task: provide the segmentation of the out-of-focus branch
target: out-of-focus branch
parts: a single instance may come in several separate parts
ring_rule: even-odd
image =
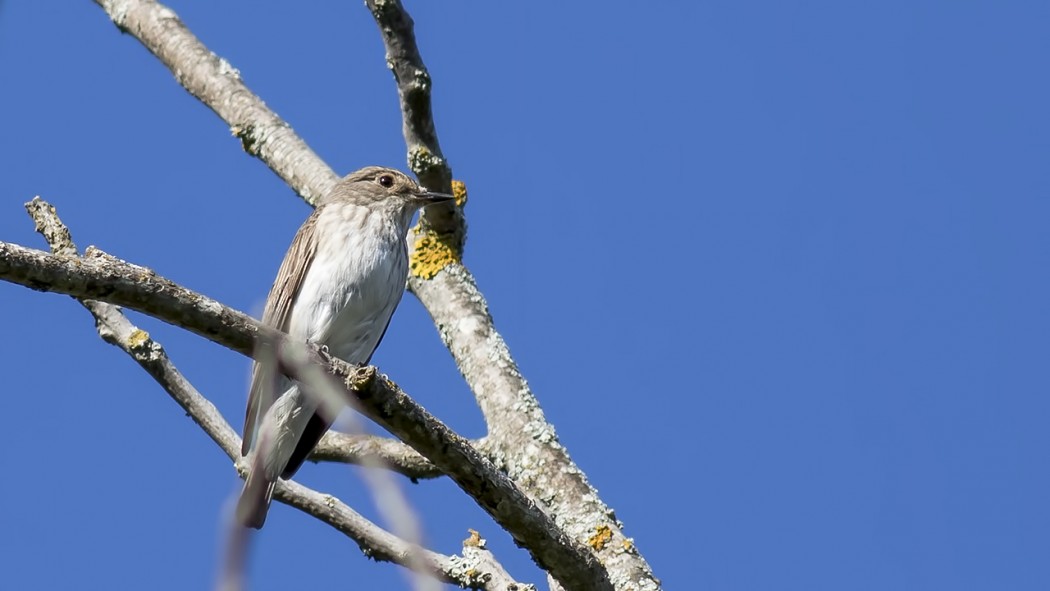
[[[569,590],[612,590],[602,568],[584,546],[569,537],[509,478],[468,443],[408,397],[398,386],[372,367],[356,367],[338,359],[327,359],[312,345],[311,359],[343,382],[351,401],[362,413],[416,449],[454,481],[545,568]],[[150,271],[89,248],[85,258],[57,256],[0,241],[0,278],[42,291],[63,293],[79,298],[100,299],[149,314],[249,356],[255,344],[280,348],[305,346],[241,313],[185,288]],[[301,380],[294,367],[280,367],[294,379]]]
[[[333,497],[316,491],[292,481],[280,481],[275,492],[275,498],[329,524],[356,542],[364,553],[375,560],[392,562],[432,576],[444,582],[475,589],[502,590],[514,588],[525,590],[534,587],[514,581],[490,553],[479,555],[474,548],[464,544],[463,556],[448,556],[420,547],[384,530]],[[96,326],[101,337],[129,354],[183,409],[235,463],[240,462],[240,439],[213,404],[197,391],[175,366],[160,344],[128,320],[117,306],[100,301],[77,298],[96,318]],[[69,231],[59,218],[53,206],[38,197],[25,204],[36,225],[36,229],[46,238],[55,256],[78,257],[78,251]]]
[[[459,261],[459,251],[455,251],[439,273],[410,278],[409,287],[426,307],[478,400],[489,427],[493,452],[527,494],[541,501],[560,526],[579,543],[587,543],[607,570],[617,590],[651,591],[659,589],[659,583],[614,516],[558,441],[494,325],[472,275]],[[257,139],[245,143],[245,148],[255,154],[309,202],[314,203],[336,179],[335,175],[271,110],[246,109],[233,113],[224,106],[250,99],[252,104],[263,105],[240,81],[232,67],[216,57],[189,32],[170,9],[152,0],[96,0],[124,32],[132,34],[174,72],[178,81],[228,123],[234,130],[279,128],[281,133],[263,134],[265,149],[256,149]],[[447,166],[436,141],[429,104],[430,75],[415,76],[409,69],[397,81],[418,81],[421,92],[402,96],[426,97],[426,107],[417,109],[411,101],[402,108],[411,164],[414,155],[437,155],[440,166]],[[398,1],[368,2],[384,36],[388,55],[407,64],[421,64],[408,17]],[[447,190],[444,180],[432,181],[421,177],[429,187]],[[396,73],[402,62],[391,64]],[[423,145],[426,153],[412,149]],[[462,229],[450,228],[453,235]],[[426,222],[436,227],[439,221]]]

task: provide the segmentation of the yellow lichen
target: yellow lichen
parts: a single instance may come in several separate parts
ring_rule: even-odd
[[[366,366],[357,368],[350,372],[345,381],[345,385],[351,390],[360,392],[370,387],[372,381],[376,376],[376,369],[372,366]]]
[[[129,348],[134,349],[140,348],[146,345],[151,338],[147,332],[140,329],[136,329],[128,336],[128,342]]]
[[[482,546],[483,542],[479,532],[473,529],[468,529],[469,534],[469,538],[463,541],[463,547],[478,547]]]
[[[588,539],[588,544],[596,551],[601,551],[612,539],[612,530],[607,526],[603,525],[595,528],[597,532]]]
[[[425,146],[417,146],[410,150],[408,156],[408,161],[409,167],[417,176],[424,176],[433,169],[448,168],[444,159],[432,153]]]
[[[452,180],[451,183],[452,193],[456,205],[461,208],[465,205],[468,199],[467,190],[465,183],[458,180]]]
[[[410,258],[410,271],[413,276],[425,279],[431,279],[447,266],[460,261],[460,255],[442,236],[430,230],[423,230],[417,225],[413,231],[416,236]]]

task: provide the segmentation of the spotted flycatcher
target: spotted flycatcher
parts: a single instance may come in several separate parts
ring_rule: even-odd
[[[326,347],[329,354],[352,364],[368,364],[402,296],[408,273],[406,235],[414,213],[423,206],[452,199],[449,195],[431,193],[397,170],[368,166],[343,178],[328,194],[297,232],[280,268],[265,305],[263,323],[288,333],[293,340],[308,341]],[[263,368],[259,362],[254,363],[241,454],[250,457],[250,470],[235,512],[240,523],[257,529],[263,525],[277,480],[291,478],[335,419],[331,412],[321,413],[321,401],[293,380]]]

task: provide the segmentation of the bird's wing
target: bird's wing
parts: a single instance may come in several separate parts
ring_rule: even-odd
[[[322,208],[318,207],[299,229],[283,261],[267,299],[263,317],[263,323],[279,330],[287,332],[293,306],[310,266],[314,259],[317,246],[317,217]],[[275,401],[278,395],[274,378],[278,374],[274,371],[264,371],[261,363],[253,362],[252,379],[246,411],[241,454],[246,455],[251,448],[261,418]]]

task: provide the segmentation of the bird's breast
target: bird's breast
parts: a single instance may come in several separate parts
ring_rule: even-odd
[[[404,235],[396,228],[388,228],[378,216],[364,216],[364,221],[358,223],[358,218],[332,220],[334,232],[324,232],[294,306],[291,330],[294,334],[328,346],[330,353],[351,363],[367,363],[402,295],[407,277],[408,263]]]

